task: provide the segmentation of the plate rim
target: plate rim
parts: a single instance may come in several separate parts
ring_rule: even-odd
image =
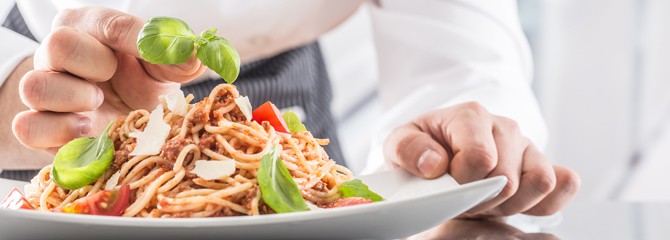
[[[148,227],[209,227],[218,226],[223,227],[246,226],[287,223],[292,222],[306,221],[324,218],[330,218],[367,213],[386,208],[391,208],[395,205],[400,205],[420,199],[437,197],[469,191],[475,188],[491,188],[485,198],[472,202],[465,211],[497,195],[502,189],[508,180],[503,176],[496,176],[460,185],[443,191],[437,191],[426,195],[409,197],[397,200],[376,202],[368,204],[329,209],[257,216],[243,216],[208,218],[139,218],[104,216],[97,216],[61,213],[52,213],[29,210],[0,209],[0,216],[20,217],[45,221],[84,224],[103,226]]]

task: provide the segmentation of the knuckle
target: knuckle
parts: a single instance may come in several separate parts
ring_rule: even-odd
[[[25,104],[34,109],[37,109],[43,103],[48,91],[47,88],[47,82],[44,76],[44,74],[38,71],[33,70],[26,73],[20,83],[19,89],[24,103]]]
[[[564,168],[563,167],[560,174],[562,175],[559,179],[561,180],[557,184],[563,192],[564,192],[569,195],[575,195],[579,190],[581,186],[581,179],[579,175],[574,171],[570,169]]]
[[[529,177],[529,181],[534,189],[539,193],[545,195],[553,191],[556,185],[556,178],[554,174],[534,174],[530,176]]]
[[[462,104],[462,107],[468,112],[475,115],[481,116],[488,115],[488,112],[485,107],[478,102],[473,101],[471,102],[467,102]]]
[[[122,14],[118,14],[111,12],[103,13],[105,21],[101,21],[102,38],[105,38],[108,43],[112,45],[117,45],[126,41],[130,33],[129,28],[130,30],[137,20],[133,16]]]
[[[520,132],[520,128],[517,122],[509,118],[503,117],[497,117],[496,119],[496,123],[499,127],[502,130],[506,132],[518,133]]]
[[[36,134],[35,124],[33,124],[29,114],[19,113],[14,117],[12,127],[14,134],[19,141],[24,145],[30,148],[34,143],[37,135]]]
[[[505,175],[506,179],[507,177],[507,182],[506,184],[499,194],[499,197],[504,198],[508,198],[515,194],[517,192],[518,188],[518,183],[516,179],[508,175]]]
[[[78,38],[76,34],[75,30],[70,27],[63,26],[55,29],[52,32],[45,41],[45,43],[48,55],[46,55],[48,64],[52,66],[59,65],[63,61],[69,58],[69,57],[75,50],[78,43]]]
[[[53,21],[53,27],[66,26],[68,26],[77,19],[79,19],[82,14],[83,9],[64,9],[60,11],[59,11],[55,17]]]
[[[478,169],[489,172],[493,170],[497,165],[497,154],[487,148],[486,148],[484,144],[476,144],[472,146],[471,145],[470,150],[474,153],[470,155],[472,158],[468,160],[470,164]]]

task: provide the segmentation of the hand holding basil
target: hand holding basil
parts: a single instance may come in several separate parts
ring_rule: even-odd
[[[191,28],[184,22],[176,18],[164,17],[154,17],[145,24],[139,34],[137,44],[138,52],[143,59],[151,63],[158,64],[178,64],[186,62],[190,57],[196,48],[196,55],[201,62],[221,76],[228,83],[233,83],[237,78],[239,74],[240,64],[240,59],[238,54],[234,47],[224,38],[216,36],[216,29],[209,29],[202,32],[200,36],[196,36]]]
[[[113,161],[114,148],[113,141],[107,136],[113,123],[109,123],[106,128],[101,134],[94,138],[85,137],[72,140],[60,148],[55,157],[53,162],[51,174],[54,181],[63,188],[71,190],[78,189],[95,181],[102,175]]]

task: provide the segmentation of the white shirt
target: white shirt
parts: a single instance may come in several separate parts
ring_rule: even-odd
[[[380,130],[366,169],[371,172],[382,166],[381,141],[390,129],[427,111],[467,101],[478,101],[492,113],[512,118],[519,123],[522,133],[543,149],[546,141],[546,128],[530,85],[532,77],[532,61],[529,48],[519,23],[515,0],[382,0],[370,6],[379,75],[379,95],[386,111],[383,119],[371,119]],[[60,9],[95,5],[113,8],[147,19],[153,16],[173,16],[184,20],[197,32],[214,27],[235,46],[244,62],[272,55],[293,47],[315,40],[350,16],[360,4],[360,0],[296,0],[274,1],[253,0],[237,1],[231,0],[213,1],[143,0],[18,0],[18,6],[34,36],[40,41],[50,32],[52,20]],[[20,60],[32,54],[37,44],[4,28],[0,32],[0,36],[6,44],[0,45],[0,83],[6,78]]]

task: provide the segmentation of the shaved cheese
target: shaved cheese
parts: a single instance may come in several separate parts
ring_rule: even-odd
[[[187,114],[188,108],[188,104],[184,96],[184,95],[183,91],[179,90],[169,95],[165,96],[165,99],[167,104],[167,108],[173,113],[181,116],[185,116]]]
[[[163,110],[162,105],[159,104],[156,109],[151,112],[148,123],[143,132],[136,134],[131,134],[137,137],[137,142],[136,146],[133,151],[129,154],[130,156],[147,155],[155,155],[160,154],[161,148],[170,132],[170,125],[164,122],[163,117]]]
[[[227,177],[231,175],[235,172],[236,168],[234,160],[196,160],[195,163],[195,168],[190,172],[197,175],[197,176],[206,180],[212,180],[221,179]]]
[[[252,107],[250,102],[247,96],[241,96],[234,99],[234,100],[236,104],[245,116],[248,121],[251,121],[252,117]]]
[[[136,131],[128,133],[128,137],[134,138],[138,138],[142,133],[141,131]]]
[[[37,192],[35,186],[31,183],[24,185],[24,192],[26,196],[31,194]]]
[[[118,183],[120,175],[120,172],[118,171],[110,177],[107,181],[105,185],[104,190],[112,190]]]

